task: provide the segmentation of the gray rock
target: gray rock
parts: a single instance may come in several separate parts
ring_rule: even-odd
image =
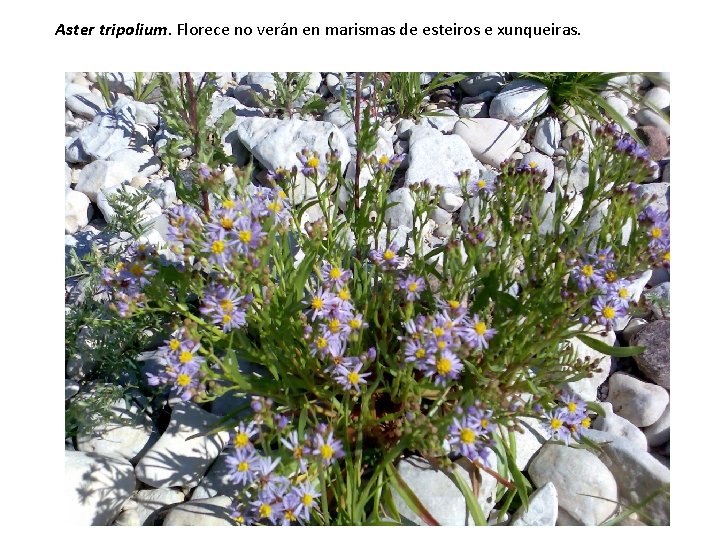
[[[659,128],[666,137],[670,137],[670,125],[668,121],[656,112],[648,108],[643,108],[638,111],[636,115],[636,119],[639,125],[650,125]]]
[[[160,435],[147,413],[141,411],[135,402],[128,408],[124,399],[120,399],[108,405],[109,413],[111,418],[103,421],[93,428],[91,432],[77,435],[77,449],[86,452],[94,452],[109,456],[121,457],[134,464],[144,452],[157,441]]]
[[[611,403],[616,414],[625,418],[638,427],[645,427],[651,425],[659,419],[669,402],[669,396],[666,390],[660,386],[645,382],[620,372],[616,372],[609,378],[609,391],[607,400]]]
[[[418,457],[409,457],[401,460],[397,466],[398,473],[428,511],[441,525],[459,526],[473,524],[462,493],[447,474],[434,468],[425,459]],[[496,480],[485,472],[481,470],[481,490],[478,500],[487,518],[494,504]],[[392,496],[399,513],[404,518],[418,525],[426,524],[405,503],[397,493],[391,488]],[[470,487],[470,476],[466,469],[455,463],[453,466]],[[493,452],[490,460],[497,460]],[[491,468],[495,467],[491,462]]]
[[[619,116],[623,117],[627,116],[629,111],[628,106],[624,101],[615,96],[607,97],[607,103],[610,108],[616,112]]]
[[[640,318],[632,318],[625,327],[622,332],[623,336],[626,341],[630,341],[632,338],[643,326],[648,324],[647,320]]]
[[[645,292],[645,299],[654,315],[655,319],[669,319],[671,314],[670,307],[670,282],[664,282]],[[669,383],[669,374],[668,376],[668,385]]]
[[[470,169],[470,176],[471,180],[478,178],[479,168],[468,146],[461,137],[454,135],[444,135],[438,130],[426,127],[419,126],[414,129],[410,138],[409,165],[405,178],[405,187],[420,183],[426,180],[434,187],[441,187],[460,194],[460,186],[455,173]]]
[[[164,526],[234,526],[235,522],[230,515],[229,507],[232,501],[229,497],[220,495],[216,497],[195,500],[176,505],[168,513],[163,523]]]
[[[572,517],[584,525],[596,525],[603,522],[615,512],[617,499],[619,490],[611,472],[598,457],[586,450],[568,447],[561,444],[546,443],[529,465],[529,475],[534,484],[542,486],[549,482],[553,483],[557,490],[559,507],[563,509]]]
[[[173,506],[184,501],[185,497],[181,491],[169,488],[161,488],[157,489],[146,489],[140,490],[132,497],[136,504],[136,511],[141,525],[153,525]]]
[[[323,161],[325,154],[333,149],[338,150],[343,171],[349,163],[351,156],[347,140],[338,127],[326,122],[305,121],[293,119],[289,120],[282,120],[267,118],[245,118],[239,123],[238,134],[240,140],[263,166],[269,170],[283,167],[289,169],[294,166],[303,167],[296,154],[305,148],[309,148],[317,152]],[[293,202],[297,204],[314,196],[315,188],[299,173],[298,178],[300,184],[292,194]],[[332,143],[328,142],[332,136]]]
[[[74,113],[89,120],[93,120],[96,115],[107,110],[107,105],[102,97],[89,92],[66,95],[65,100],[65,106]]]
[[[137,124],[144,124],[148,126],[157,127],[159,123],[159,106],[156,104],[150,104],[139,101],[135,101],[134,103],[136,110],[136,115],[135,120]]]
[[[169,426],[158,441],[145,454],[136,467],[136,474],[139,479],[153,487],[197,486],[209,466],[229,440],[229,433],[223,432],[210,436],[201,435],[210,430],[220,418],[205,411],[188,401],[175,405],[171,417]]]
[[[413,228],[413,215],[415,204],[415,200],[410,189],[406,187],[395,190],[390,193],[387,198],[388,204],[396,203],[387,209],[384,218],[386,223],[391,228],[395,228],[402,226]]]
[[[77,143],[81,149],[83,154],[94,160],[104,160],[114,152],[129,146],[134,131],[135,115],[135,109],[134,102],[130,99],[121,97],[110,109],[95,116],[94,121],[80,131],[77,138]],[[78,156],[77,161],[85,161]]]
[[[399,139],[403,140],[407,140],[410,138],[412,129],[416,126],[415,121],[408,119],[402,119],[398,124],[396,130],[397,135]]]
[[[640,371],[653,382],[669,390],[670,386],[670,320],[656,320],[644,326],[635,333],[631,341],[632,345],[645,347],[644,352],[634,357]]]
[[[109,161],[99,160],[85,166],[80,173],[78,182],[75,187],[76,191],[83,193],[93,202],[97,202],[97,197],[99,192],[104,189],[124,183],[130,182],[133,176],[132,172],[125,163],[116,161]]]
[[[525,79],[518,79],[505,86],[491,102],[489,113],[490,117],[499,119],[515,125],[520,125],[543,113],[549,105],[548,88],[544,85],[536,81]]]
[[[531,151],[524,155],[520,163],[521,166],[527,166],[536,168],[540,171],[544,171],[546,175],[543,186],[543,188],[547,190],[550,186],[554,177],[555,170],[555,166],[551,158],[541,153]]]
[[[485,102],[475,102],[473,103],[464,103],[460,105],[459,110],[459,116],[463,118],[489,118],[489,105]]]
[[[225,449],[219,456],[208,470],[198,486],[194,490],[190,499],[192,500],[209,498],[219,495],[225,495],[231,498],[238,496],[242,490],[238,483],[232,479],[232,475],[229,471],[225,461],[226,457],[233,451],[229,449]]]
[[[93,210],[90,204],[90,200],[87,195],[79,191],[66,187],[65,190],[65,234],[73,234],[87,225],[92,217]]]
[[[554,526],[557,520],[558,514],[558,494],[553,482],[548,482],[532,494],[529,499],[527,509],[519,511],[512,517],[511,526]]]
[[[532,459],[549,438],[546,429],[541,421],[532,417],[521,417],[516,420],[524,432],[514,431],[516,452],[515,455],[515,463],[519,470],[524,471]]]
[[[452,214],[443,209],[439,207],[434,207],[430,213],[430,217],[435,223],[439,225],[443,225],[451,223],[452,219]]]
[[[485,92],[490,92],[497,93],[505,82],[505,77],[503,73],[495,72],[482,72],[480,73],[475,73],[459,82],[460,87],[467,96],[475,97]]]
[[[442,109],[434,112],[434,114],[423,117],[419,125],[428,126],[437,129],[443,133],[448,134],[452,132],[455,125],[459,118],[458,114],[454,111],[450,109]]]
[[[155,173],[160,170],[162,164],[160,160],[154,153],[151,147],[146,145],[137,149],[125,148],[117,151],[108,156],[107,161],[124,163],[131,172],[132,177],[147,177]]]
[[[669,209],[670,191],[670,187],[669,182],[657,182],[655,183],[640,184],[637,189],[637,197],[640,199],[647,197],[649,202],[647,205],[652,207],[659,212],[664,212]]]
[[[568,171],[569,162],[565,158],[558,162],[555,173],[555,177],[558,183],[564,188],[569,185],[567,190],[570,195],[580,193],[588,186],[590,177],[589,166],[589,151],[586,145],[579,159],[575,160]]]
[[[440,197],[439,203],[439,207],[451,213],[455,212],[460,209],[464,202],[464,200],[461,196],[456,194],[449,191],[443,191]]]
[[[670,405],[669,403],[665,410],[659,419],[654,423],[644,429],[644,433],[647,439],[648,444],[652,447],[659,447],[670,441]]]
[[[135,477],[132,466],[127,460],[110,456],[65,450],[64,472],[64,506],[63,521],[66,526],[81,527],[92,525],[109,525],[116,516],[125,502],[131,495],[135,486]]]
[[[670,162],[669,160],[663,168],[662,175],[662,180],[663,182],[670,183]]]
[[[600,386],[609,376],[611,367],[611,360],[609,356],[596,351],[588,346],[577,338],[574,337],[567,341],[572,348],[575,358],[584,360],[588,364],[595,364],[596,367],[591,376],[579,380],[566,383],[563,387],[582,399],[586,401],[595,401],[597,397],[597,391]],[[615,341],[615,337],[614,332],[608,332],[603,326],[595,325],[584,334],[589,337],[600,340],[608,345],[613,345]]]
[[[139,526],[142,524],[137,511],[137,504],[130,498],[123,506],[121,511],[113,523],[114,526]]]
[[[593,428],[627,439],[629,443],[639,450],[643,452],[647,451],[648,444],[645,435],[641,430],[625,419],[615,414],[610,403],[599,403],[605,413],[605,416],[598,415],[593,423]]]
[[[75,381],[69,379],[65,379],[65,399],[66,401],[79,392],[79,384]]]
[[[474,157],[484,163],[497,168],[501,163],[509,158],[522,139],[522,132],[518,130],[507,122],[493,118],[477,118],[475,119],[462,119],[457,122],[454,129],[454,133],[463,139],[469,147]]]
[[[131,196],[141,194],[144,198],[139,207],[132,209],[138,212],[138,223],[142,225],[149,225],[162,214],[162,208],[139,189],[128,185],[116,185],[101,190],[96,196],[97,205],[103,216],[106,222],[110,223],[115,219],[116,213],[108,201],[123,191]],[[127,206],[124,202],[122,206]]]
[[[539,121],[533,141],[533,147],[549,156],[553,156],[556,150],[559,148],[561,139],[561,129],[559,120],[557,118],[548,116]]]
[[[658,86],[652,88],[645,93],[644,97],[644,101],[654,106],[658,109],[664,109],[670,106],[670,92],[665,88]]]

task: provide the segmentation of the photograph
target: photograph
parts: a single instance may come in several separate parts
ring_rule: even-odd
[[[64,72],[65,126],[65,244],[64,249],[65,439],[62,514],[65,526],[395,526],[669,526],[670,518],[670,72],[400,72],[87,72]],[[133,63],[87,64],[77,55],[73,66],[107,68]],[[63,24],[62,39],[77,38]]]

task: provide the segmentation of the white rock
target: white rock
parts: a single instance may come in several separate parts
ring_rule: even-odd
[[[66,401],[79,392],[79,384],[75,381],[69,379],[65,379],[65,399]]]
[[[63,522],[66,526],[81,527],[92,525],[107,525],[111,523],[135,488],[135,477],[132,466],[128,461],[120,458],[65,450],[64,474],[64,509]]]
[[[65,230],[66,234],[73,234],[88,224],[93,212],[88,196],[79,191],[66,187],[65,192]]]
[[[135,469],[138,479],[153,487],[197,486],[208,467],[229,440],[229,433],[223,432],[210,436],[201,435],[211,429],[220,418],[207,412],[190,402],[182,402],[174,406],[168,427],[157,443],[150,448],[142,458]]]
[[[532,417],[521,417],[517,419],[518,424],[522,427],[523,433],[514,431],[516,452],[515,459],[516,464],[519,470],[524,471],[531,460],[549,438],[546,429],[541,421]]]
[[[107,110],[107,105],[104,99],[92,93],[86,92],[66,95],[65,100],[65,106],[74,113],[89,120],[93,120],[96,115]]]
[[[99,160],[85,166],[80,173],[78,182],[75,187],[75,190],[85,194],[93,202],[97,202],[97,195],[101,190],[130,181],[133,176],[132,172],[125,163],[116,161],[109,161]]]
[[[134,130],[135,116],[135,109],[134,102],[127,98],[120,98],[111,109],[96,115],[92,123],[85,127],[79,132],[76,143],[79,148],[77,155],[66,152],[66,159],[79,162],[88,160],[85,156],[99,161],[105,159],[115,151],[128,147]]]
[[[150,146],[146,145],[137,149],[125,148],[117,151],[108,156],[107,161],[120,162],[124,163],[132,173],[132,177],[147,177],[159,171],[162,164],[160,160],[154,153]]]
[[[574,357],[583,360],[589,364],[595,362],[598,370],[589,377],[576,381],[565,383],[564,387],[577,396],[586,401],[595,401],[597,398],[597,389],[609,377],[611,366],[611,360],[609,356],[596,351],[586,345],[576,337],[572,337],[568,342],[573,349]],[[590,337],[599,340],[611,346],[615,343],[615,337],[614,332],[608,332],[604,326],[594,325],[584,334]]]
[[[610,377],[607,401],[611,403],[616,414],[625,418],[638,427],[644,427],[649,426],[659,420],[669,402],[668,392],[660,386],[645,382],[620,372],[616,372]]]
[[[349,123],[353,122],[353,119],[342,109],[342,104],[338,102],[334,104],[330,104],[323,113],[323,121],[328,122],[337,126],[342,127]]]
[[[644,108],[637,111],[636,118],[637,122],[641,125],[651,125],[657,127],[666,137],[670,137],[670,123],[654,111],[648,108]]]
[[[464,200],[461,196],[456,194],[449,191],[444,191],[440,197],[439,204],[440,208],[452,213],[458,210],[464,204]]]
[[[109,203],[109,199],[123,191],[131,195],[141,194],[145,196],[140,206],[142,209],[139,213],[138,223],[144,225],[152,222],[162,214],[162,208],[139,189],[128,185],[115,185],[101,190],[97,196],[97,205],[103,215],[106,222],[110,223],[116,217],[116,212]],[[139,210],[136,206],[135,210]]]
[[[601,403],[599,404],[605,413],[605,416],[598,415],[593,424],[593,428],[627,439],[629,443],[640,451],[644,452],[647,451],[648,442],[645,435],[642,431],[627,420],[615,414],[610,403]]]
[[[232,501],[229,497],[220,495],[216,497],[194,500],[174,506],[168,513],[163,523],[164,526],[234,526],[235,522],[230,515],[229,507]]]
[[[606,101],[609,107],[613,109],[617,114],[623,117],[627,116],[629,111],[628,106],[625,102],[617,97],[608,97]]]
[[[157,441],[160,435],[147,413],[141,412],[137,405],[133,403],[129,410],[124,399],[120,399],[108,405],[108,412],[113,417],[99,424],[89,433],[77,434],[77,449],[86,452],[95,452],[105,455],[123,458],[134,463],[144,451]]]
[[[669,403],[665,410],[659,419],[651,425],[644,428],[644,433],[650,446],[660,446],[666,443],[670,440],[670,405]]]
[[[410,139],[409,164],[405,178],[405,187],[420,183],[426,180],[434,187],[440,186],[455,193],[460,193],[460,185],[455,173],[470,169],[470,176],[471,180],[478,178],[479,168],[468,146],[462,138],[456,135],[444,135],[436,129],[419,126],[413,129]]]
[[[464,103],[459,106],[459,116],[463,118],[489,118],[489,105],[485,102],[473,102],[471,103]]]
[[[454,111],[450,109],[436,110],[433,115],[424,116],[419,124],[420,125],[435,128],[444,133],[447,134],[452,132],[455,124],[459,118],[458,114]]]
[[[182,492],[178,490],[169,488],[160,488],[158,489],[146,489],[140,490],[133,496],[133,500],[137,503],[136,511],[141,525],[154,525],[156,520],[160,517],[160,513],[167,509],[170,506],[183,502],[185,498]]]
[[[670,106],[670,92],[665,88],[658,86],[652,88],[645,93],[644,97],[644,101],[654,106],[658,109],[664,109]]]
[[[640,184],[637,189],[637,195],[638,199],[647,197],[649,202],[644,202],[643,205],[649,205],[659,212],[665,212],[669,209],[670,193],[670,186],[669,182],[656,182],[652,183]]]
[[[589,150],[586,145],[580,157],[574,161],[568,172],[568,161],[565,159],[560,160],[556,166],[555,177],[560,186],[564,188],[569,185],[567,190],[570,195],[581,193],[589,184],[590,175],[589,166]]]
[[[434,207],[430,212],[430,219],[439,225],[445,225],[451,223],[452,219],[452,214],[443,209],[439,207]]]
[[[557,490],[559,506],[574,518],[584,525],[596,525],[604,521],[614,513],[617,505],[618,493],[617,484],[612,474],[599,458],[587,450],[577,449],[554,443],[546,443],[529,465],[529,475],[534,484],[541,486],[549,482],[553,483]]]
[[[137,511],[137,504],[130,498],[123,506],[121,511],[113,523],[114,526],[139,526],[142,524]]]
[[[137,124],[144,124],[149,126],[156,127],[159,123],[159,106],[155,104],[149,104],[139,101],[133,101],[136,108],[136,116],[135,120]]]
[[[415,200],[410,189],[406,187],[395,190],[390,193],[387,198],[388,204],[395,204],[386,210],[384,218],[390,228],[395,228],[402,226],[412,228],[413,222],[413,215],[415,204]]]
[[[527,166],[536,168],[540,171],[546,172],[546,176],[543,185],[543,189],[547,190],[550,186],[554,177],[555,170],[555,166],[551,158],[541,153],[531,151],[524,155],[520,163],[521,166]]]
[[[461,491],[455,485],[449,476],[445,473],[432,467],[427,461],[419,457],[409,457],[403,459],[398,463],[397,468],[399,475],[405,482],[432,516],[442,525],[456,526],[469,525],[473,523]],[[496,480],[485,472],[481,471],[481,486],[478,501],[487,518],[494,504]],[[425,522],[410,509],[395,491],[391,489],[393,499],[400,515],[418,525],[425,525]],[[456,463],[452,465],[470,487],[470,477],[467,471]],[[495,468],[496,458],[494,452],[491,456],[491,468]]]
[[[473,97],[477,96],[485,92],[498,92],[506,80],[503,73],[495,72],[481,72],[475,73],[459,82],[460,87],[466,95]]]
[[[239,495],[242,490],[238,483],[234,481],[232,475],[225,462],[226,457],[233,451],[230,449],[225,449],[219,456],[208,470],[198,486],[194,490],[190,500],[203,499],[223,495],[233,498]]]
[[[543,113],[549,105],[548,88],[539,82],[525,79],[518,79],[508,84],[491,102],[489,113],[490,117],[499,119],[515,125],[522,124]]]
[[[305,148],[309,148],[319,154],[322,162],[326,153],[334,149],[338,151],[343,171],[350,161],[351,155],[347,140],[338,127],[326,122],[311,122],[294,119],[288,120],[254,117],[256,118],[244,118],[239,122],[238,135],[240,140],[263,166],[269,170],[274,170],[279,167],[290,169],[294,166],[303,167],[296,154]],[[303,175],[298,173],[299,185],[294,195],[294,203],[298,204],[307,198],[314,196],[315,187],[304,181]],[[332,135],[332,148],[328,141]]]
[[[396,130],[397,135],[399,139],[404,140],[408,140],[410,137],[412,129],[414,129],[415,125],[416,125],[414,121],[410,119],[402,119],[398,124]]]
[[[482,162],[497,168],[504,161],[509,158],[522,139],[522,132],[507,122],[493,118],[479,118],[475,119],[462,119],[457,122],[454,129],[454,133],[461,137],[469,146],[473,156]]]
[[[511,526],[554,526],[557,520],[558,514],[558,494],[553,482],[548,482],[532,494],[529,499],[527,509],[517,512],[511,522]]]
[[[560,122],[557,118],[547,116],[538,123],[533,141],[533,147],[549,156],[553,156],[555,152],[560,146],[561,132]]]

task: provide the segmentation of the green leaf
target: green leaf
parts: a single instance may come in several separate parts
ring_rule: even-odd
[[[216,121],[215,126],[219,135],[222,136],[229,130],[234,123],[237,117],[233,109],[228,109],[222,114],[220,118]]]
[[[597,414],[602,417],[605,417],[606,415],[605,411],[598,403],[594,402],[586,402],[586,408]]]
[[[608,345],[602,341],[584,334],[578,334],[576,337],[587,346],[598,352],[616,357],[628,357],[638,355],[645,351],[645,347],[616,347]]]
[[[449,472],[451,479],[460,490],[465,498],[466,504],[476,526],[486,526],[487,522],[483,511],[475,495],[470,487],[461,475],[456,467],[452,467]]]

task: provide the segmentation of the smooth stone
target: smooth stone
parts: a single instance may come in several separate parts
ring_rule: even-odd
[[[659,419],[651,425],[644,428],[644,433],[647,439],[648,445],[652,447],[659,447],[670,441],[670,405],[669,403],[665,410]]]
[[[141,195],[144,197],[140,205],[132,210],[138,211],[138,223],[142,225],[148,225],[162,214],[162,209],[159,204],[146,195],[142,190],[131,186],[123,184],[109,187],[101,190],[97,196],[97,205],[103,216],[106,222],[110,223],[115,219],[116,213],[108,200],[123,191],[130,196],[137,195]]]
[[[669,390],[670,386],[670,320],[655,320],[644,326],[635,333],[631,341],[631,345],[645,347],[644,352],[634,357],[636,363],[640,371],[653,382]]]
[[[136,110],[133,102],[130,98],[121,97],[110,109],[95,116],[94,121],[80,131],[77,138],[77,143],[88,157],[94,160],[103,160],[116,151],[128,147],[134,131],[135,117]]]
[[[80,116],[89,120],[93,120],[96,115],[107,110],[107,105],[104,98],[88,92],[66,95],[65,100],[65,106],[75,114]]]
[[[543,189],[547,190],[550,186],[554,177],[555,170],[555,166],[551,158],[539,152],[534,152],[532,151],[525,154],[521,159],[520,166],[527,166],[536,168],[540,171],[544,171],[546,175],[544,180]]]
[[[154,153],[151,147],[146,145],[138,149],[130,149],[130,148],[119,150],[108,156],[107,161],[121,162],[127,165],[128,169],[131,171],[132,177],[147,177],[159,171],[162,165],[161,161]]]
[[[646,108],[642,108],[636,114],[636,119],[639,125],[651,125],[659,128],[666,137],[670,137],[670,125],[668,121],[653,110]]]
[[[643,205],[652,206],[657,212],[665,212],[669,210],[670,200],[670,184],[667,182],[656,182],[652,183],[639,184],[636,194],[639,200],[645,199],[647,196],[647,199],[643,201]]]
[[[616,371],[609,380],[608,402],[612,403],[615,413],[625,418],[638,427],[645,427],[651,425],[659,419],[669,402],[669,396],[666,390],[660,386],[642,381],[629,375]]]
[[[427,126],[437,129],[443,133],[448,134],[452,132],[455,124],[459,118],[458,114],[454,111],[450,109],[439,109],[432,115],[424,116],[418,125]]]
[[[72,171],[69,166],[65,162],[65,187],[70,187],[73,182],[72,181]]]
[[[141,525],[154,525],[159,518],[172,506],[181,503],[185,500],[185,496],[180,490],[169,488],[160,488],[156,489],[144,489],[140,490],[133,496],[133,500],[137,503],[136,511]]]
[[[623,117],[627,116],[629,111],[628,106],[625,102],[617,97],[613,96],[606,99],[606,101],[608,106],[616,112],[619,116]]]
[[[75,186],[75,190],[84,194],[93,202],[97,202],[97,197],[99,192],[105,189],[130,181],[133,176],[132,171],[124,162],[99,160],[85,166],[80,173],[79,180]]]
[[[92,217],[93,210],[90,204],[91,202],[87,195],[79,191],[66,187],[65,190],[65,234],[73,234],[87,225]]]
[[[121,511],[113,523],[114,526],[139,526],[142,524],[137,511],[137,504],[130,498],[123,506]]]
[[[416,125],[414,121],[410,119],[401,119],[396,128],[396,133],[399,139],[403,140],[407,140],[410,138],[412,130],[414,129]]]
[[[654,161],[659,161],[666,157],[669,153],[670,149],[669,143],[667,137],[663,134],[662,130],[654,126],[641,126],[637,131],[645,144],[649,153],[649,158]]]
[[[430,217],[435,223],[439,225],[444,225],[452,222],[452,214],[446,211],[439,207],[434,207],[430,212]]]
[[[524,510],[518,511],[510,522],[511,526],[554,526],[557,520],[558,514],[559,503],[557,490],[552,482],[548,482],[531,494],[528,503],[528,507]]]
[[[337,126],[342,127],[349,123],[353,122],[353,120],[343,109],[341,103],[336,103],[334,104],[330,104],[324,111],[322,119],[324,122],[328,122]]]
[[[515,463],[519,470],[524,471],[527,467],[529,463],[549,438],[547,430],[541,421],[532,417],[520,417],[516,419],[518,424],[524,432],[514,431],[516,452],[515,455]]]
[[[207,412],[190,402],[177,403],[173,409],[169,425],[161,437],[146,453],[135,468],[138,479],[153,487],[173,487],[177,486],[194,487],[198,485],[209,465],[219,454],[229,440],[229,433],[223,432],[208,436],[201,435],[208,431],[219,421],[220,417]]]
[[[477,180],[479,173],[479,168],[468,146],[462,138],[456,135],[443,135],[439,130],[423,126],[419,126],[413,129],[410,139],[409,164],[405,178],[405,188],[427,181],[435,188],[441,187],[457,194],[460,194],[460,184],[455,173],[466,170],[470,170],[470,180]]]
[[[73,380],[65,378],[65,399],[66,401],[78,393],[79,389],[79,383]]]
[[[135,477],[131,463],[121,458],[90,453],[66,450],[64,470],[64,510],[63,521],[66,526],[79,527],[91,525],[107,525],[111,523],[135,488]]]
[[[529,465],[528,471],[533,484],[541,486],[549,482],[553,483],[557,490],[559,507],[565,510],[570,516],[584,525],[596,525],[603,522],[616,511],[616,502],[618,498],[618,489],[616,481],[611,472],[596,455],[586,450],[573,448],[560,444],[546,443]]]
[[[150,104],[139,101],[133,101],[136,109],[136,115],[135,120],[137,124],[144,124],[148,126],[157,127],[159,123],[159,106],[156,104]]]
[[[202,499],[223,495],[233,498],[239,496],[242,490],[240,485],[232,479],[232,475],[227,466],[225,460],[228,455],[232,452],[231,448],[224,450],[210,467],[198,486],[194,490],[190,498],[191,500]]]
[[[439,203],[439,207],[451,213],[458,211],[464,203],[464,199],[460,195],[453,193],[449,191],[443,191],[440,197]]]
[[[595,363],[597,371],[594,371],[591,376],[579,380],[566,383],[562,386],[585,401],[595,401],[597,398],[597,391],[600,386],[609,376],[612,362],[610,357],[591,348],[574,336],[567,342],[572,348],[575,359],[581,359],[588,363]],[[614,332],[606,330],[605,326],[594,325],[584,334],[592,338],[597,339],[610,346],[614,345],[615,339]]]
[[[505,74],[498,72],[482,72],[478,73],[474,73],[468,77],[460,81],[459,84],[463,92],[470,97],[475,97],[485,92],[499,92],[502,86],[505,82]]]
[[[671,314],[670,307],[670,282],[664,282],[645,292],[644,296],[647,304],[649,305],[654,317],[657,319],[669,319]],[[666,378],[669,385],[669,373]]]
[[[424,459],[420,457],[408,457],[401,459],[397,466],[399,475],[418,498],[431,515],[443,526],[458,526],[469,525],[473,523],[463,495],[448,475],[442,471],[434,468]],[[496,480],[485,472],[480,470],[481,486],[478,500],[486,518],[494,506],[495,496]],[[418,525],[425,525],[424,521],[411,510],[392,487],[391,493],[400,516]],[[458,463],[454,463],[453,467],[470,487],[471,483],[469,472]],[[496,458],[494,452],[490,458],[491,468],[495,468]]]
[[[630,341],[632,338],[643,326],[648,324],[647,320],[640,318],[632,318],[625,327],[622,332],[624,337],[626,341]]]
[[[656,86],[647,91],[643,97],[645,102],[646,102],[661,110],[670,107],[670,92],[665,88],[658,86]]]
[[[644,433],[639,428],[635,426],[627,420],[615,414],[610,403],[602,402],[599,404],[605,413],[605,416],[598,415],[593,422],[592,427],[600,431],[604,431],[609,433],[626,439],[631,444],[640,451],[647,452],[648,443]]]
[[[195,500],[176,505],[168,513],[163,523],[164,526],[234,526],[235,522],[230,515],[229,507],[232,501],[229,497],[220,495],[216,497]]]
[[[142,412],[134,402],[128,410],[124,399],[120,399],[108,405],[108,411],[113,417],[94,427],[92,432],[77,435],[77,450],[124,458],[134,464],[140,456],[158,440],[160,436],[159,432],[147,414]]]
[[[410,189],[406,187],[400,188],[390,193],[387,198],[388,204],[394,204],[386,210],[384,218],[386,223],[391,228],[396,228],[400,226],[412,227],[413,223],[413,215],[415,204],[415,200]]]
[[[556,150],[559,148],[561,139],[561,127],[558,118],[548,116],[540,120],[536,128],[533,142],[533,146],[539,151],[544,153],[549,156],[553,156]]]
[[[474,103],[464,103],[459,106],[459,116],[463,118],[489,118],[489,105],[485,102],[476,102]]]
[[[548,88],[539,82],[527,79],[517,79],[504,87],[491,102],[489,113],[490,117],[505,121],[515,125],[520,125],[543,113],[549,106]]]
[[[522,139],[522,132],[507,122],[493,118],[478,118],[474,119],[462,119],[457,122],[454,129],[454,133],[462,138],[468,145],[474,157],[483,163],[499,168],[500,164],[510,157]]]

